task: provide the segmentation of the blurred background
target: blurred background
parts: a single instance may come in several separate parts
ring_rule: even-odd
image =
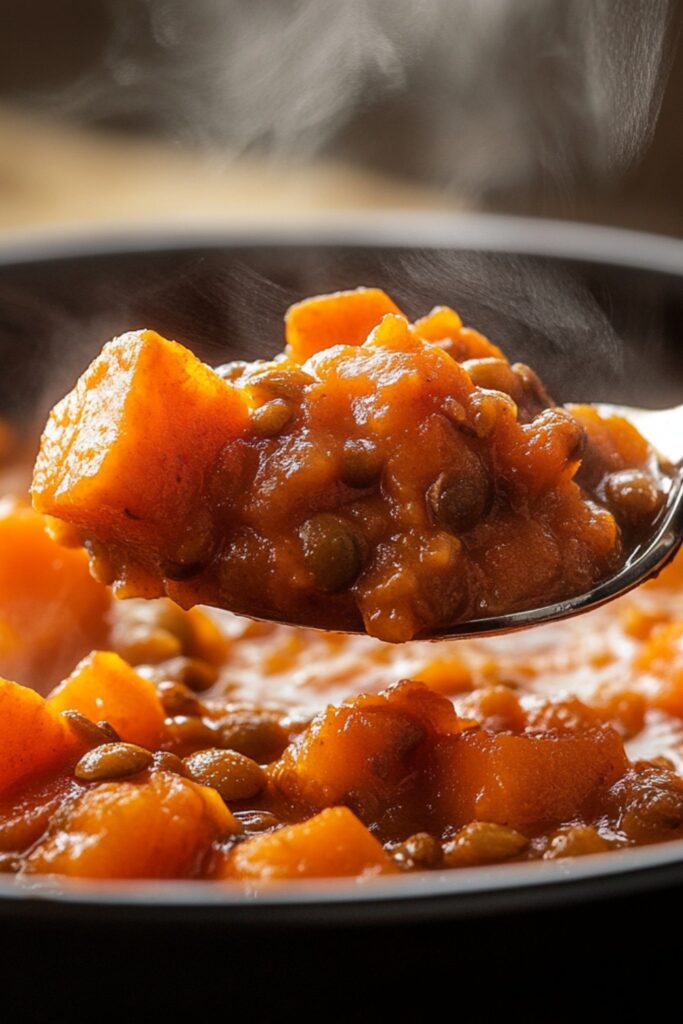
[[[675,0],[191,0],[26,0],[0,6],[0,228],[208,219],[223,222],[301,218],[344,209],[483,210],[559,217],[636,227],[679,236],[683,233],[683,54],[681,48],[681,4]]]

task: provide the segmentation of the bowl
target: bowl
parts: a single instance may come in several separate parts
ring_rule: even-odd
[[[367,284],[384,287],[411,316],[446,302],[505,348],[512,358],[531,362],[558,398],[665,406],[683,401],[683,242],[614,229],[511,218],[364,214],[298,228],[234,230],[208,228],[123,230],[107,237],[12,234],[0,241],[0,413],[33,430],[109,336],[146,326],[184,342],[210,363],[271,355],[280,347],[282,313],[291,302],[310,294]],[[664,905],[683,885],[683,840],[576,859],[474,868],[370,880],[302,882],[256,892],[237,885],[194,882],[47,882],[25,885],[0,877],[0,921],[32,925],[44,921],[129,928],[132,922],[218,929],[242,937],[252,928],[346,928],[416,926],[442,923],[493,920],[512,914],[519,923],[531,913],[592,907],[609,897],[613,908],[638,899]]]

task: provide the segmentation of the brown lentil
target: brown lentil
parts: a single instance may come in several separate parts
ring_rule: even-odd
[[[543,859],[556,859],[571,856],[580,856],[603,852],[609,849],[610,845],[593,827],[585,825],[575,825],[560,829],[550,836],[547,846],[543,854]]]
[[[391,856],[401,869],[406,871],[424,869],[432,869],[441,865],[443,858],[443,853],[441,845],[432,835],[426,832],[414,834],[391,849]]]
[[[74,709],[66,709],[60,713],[78,734],[79,738],[91,748],[113,741],[117,741],[119,737],[107,722],[95,723],[80,712]]]
[[[435,519],[445,527],[456,534],[467,531],[477,524],[489,511],[492,500],[492,488],[490,478],[479,460],[475,456],[457,470],[442,472],[427,490],[427,502]]]
[[[243,800],[255,796],[262,791],[266,784],[266,776],[263,770],[256,762],[234,751],[213,748],[200,751],[185,758],[185,764],[189,777],[196,782],[216,789],[226,802]]]
[[[520,406],[524,413],[526,419],[532,419],[545,408],[553,408],[555,404],[536,372],[525,364],[517,362],[512,365],[512,369],[519,380],[522,388],[520,402]]]
[[[342,450],[341,457],[340,473],[342,481],[348,486],[359,489],[367,488],[377,481],[382,471],[382,460],[381,456],[371,441],[363,439],[350,439],[345,442]]]
[[[462,365],[476,386],[484,389],[502,392],[509,395],[517,402],[520,391],[520,381],[510,365],[506,360],[497,358],[487,357],[483,358],[466,360]]]
[[[77,778],[86,781],[98,781],[123,777],[135,774],[151,766],[153,762],[153,756],[151,752],[134,744],[120,742],[116,743],[106,743],[91,750],[80,759],[75,768],[74,773]]]
[[[444,865],[450,867],[484,864],[505,860],[520,854],[528,847],[529,841],[527,837],[511,828],[493,823],[474,821],[458,831],[454,837],[443,845]]]
[[[288,733],[274,715],[263,712],[240,710],[231,713],[217,723],[221,746],[238,752],[254,759],[260,763],[267,763],[279,757],[289,741]]]
[[[151,771],[162,771],[169,772],[183,776],[187,776],[187,770],[182,759],[172,752],[166,751],[157,751],[154,755]]]
[[[200,715],[203,709],[194,692],[183,683],[172,680],[164,680],[157,685],[157,694],[166,713],[171,716],[178,715]]]
[[[98,720],[96,724],[108,738],[111,742],[118,742],[121,738],[116,729],[106,720]]]
[[[166,732],[169,745],[184,753],[216,745],[216,732],[203,718],[196,716],[176,715],[166,721]]]
[[[182,684],[197,693],[206,691],[217,681],[219,673],[215,667],[202,659],[181,656],[167,660],[160,667],[167,681],[175,681]]]
[[[664,494],[656,485],[654,478],[649,474],[637,469],[624,469],[606,476],[603,485],[604,495],[611,509],[619,521],[629,526],[641,526],[654,518],[664,502]]]
[[[328,513],[321,513],[312,517],[301,527],[300,534],[303,545],[305,566],[312,572],[317,589],[327,593],[336,593],[350,586],[359,574],[361,567],[361,553],[355,533],[346,520]]]
[[[240,811],[234,812],[234,816],[240,823],[245,834],[247,835],[264,833],[275,829],[281,826],[281,822],[276,815],[269,811]]]
[[[298,400],[305,387],[313,382],[313,378],[300,368],[293,366],[288,368],[274,367],[264,369],[249,375],[248,384],[250,388],[256,388],[269,393],[278,398]]]
[[[263,438],[275,436],[281,432],[290,422],[295,414],[292,405],[286,400],[278,397],[251,411],[250,419],[251,429],[255,436]]]

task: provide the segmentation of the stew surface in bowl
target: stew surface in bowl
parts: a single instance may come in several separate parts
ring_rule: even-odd
[[[527,636],[455,643],[388,645],[376,639],[256,622],[201,607],[186,612],[166,599],[113,602],[107,585],[90,577],[84,551],[62,547],[45,532],[43,519],[23,501],[8,439],[4,506],[0,527],[0,669],[14,681],[0,685],[0,728],[5,755],[0,771],[0,848],[4,867],[25,876],[48,873],[99,878],[198,878],[251,880],[392,873],[513,860],[561,857],[659,841],[683,835],[683,781],[678,774],[683,746],[683,684],[679,666],[683,620],[679,591],[680,563],[629,597],[579,620],[537,630]],[[634,526],[618,488],[605,488],[604,479],[629,471],[642,474],[644,496],[658,491],[648,446],[625,423],[597,424],[591,410],[576,410],[592,449],[600,454],[589,499],[573,482],[581,459],[565,441],[567,414],[547,457],[565,490],[570,482],[593,513],[613,539]],[[531,380],[499,358],[468,353],[476,362],[472,372],[515,373],[514,387]],[[507,391],[479,384],[504,409],[515,399]]]

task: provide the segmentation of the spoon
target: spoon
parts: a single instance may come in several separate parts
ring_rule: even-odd
[[[441,639],[488,636],[521,630],[533,626],[565,619],[596,608],[626,593],[653,577],[674,557],[683,539],[683,405],[671,409],[649,410],[630,407],[599,404],[595,407],[604,416],[617,415],[625,417],[641,432],[659,453],[672,462],[674,469],[664,506],[654,522],[651,534],[631,552],[623,564],[614,575],[600,582],[587,592],[544,606],[502,615],[470,620],[430,633],[428,639]]]

